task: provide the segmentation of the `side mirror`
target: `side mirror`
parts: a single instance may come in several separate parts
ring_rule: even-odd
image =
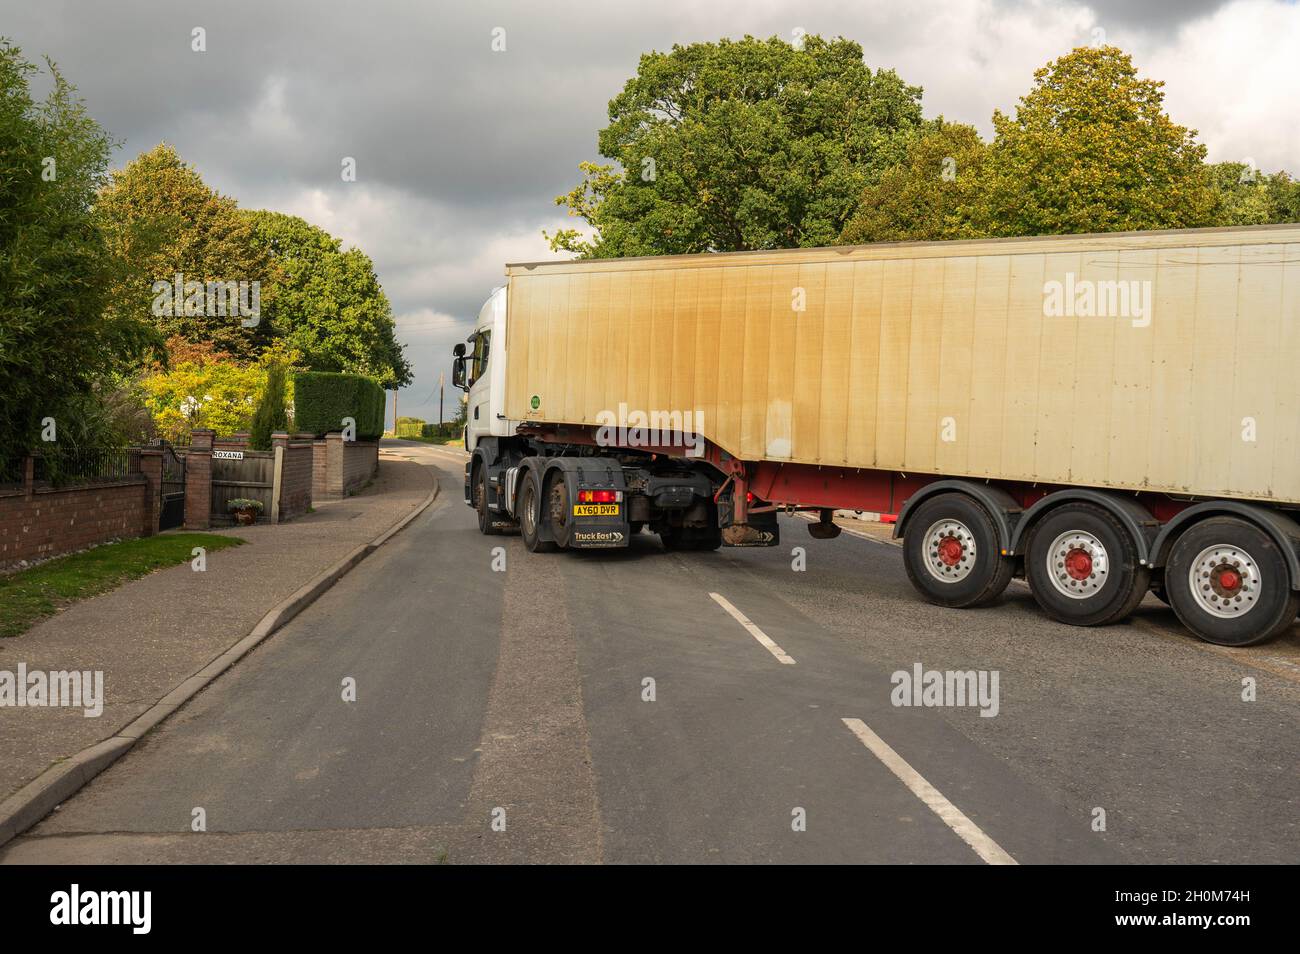
[[[453,352],[455,357],[459,358],[464,356],[466,352],[466,347],[465,343],[459,343],[454,346]]]
[[[466,369],[467,359],[463,354],[459,354],[454,358],[452,373],[452,382],[454,386],[463,390],[468,391],[469,387],[466,380]],[[463,345],[458,345],[457,348],[463,352]]]

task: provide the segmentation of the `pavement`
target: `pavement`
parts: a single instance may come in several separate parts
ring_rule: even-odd
[[[99,718],[86,718],[81,708],[0,708],[0,803],[47,770],[88,748],[109,739],[249,633],[268,612],[325,569],[379,535],[425,500],[433,485],[428,470],[408,460],[385,453],[374,483],[351,498],[316,502],[315,511],[278,526],[264,524],[213,531],[245,540],[242,546],[207,553],[205,572],[194,572],[189,562],[151,574],[96,597],[74,604],[15,638],[0,640],[0,669],[15,671],[20,662],[30,671],[71,670],[104,672],[104,710]]]
[[[517,536],[482,536],[462,498],[463,452],[412,444],[401,449],[442,483],[439,498],[402,531],[31,831],[0,850],[0,863],[305,862],[491,862],[1294,863],[1300,856],[1299,739],[1300,673],[1288,670],[1298,636],[1227,656],[1195,640],[1154,600],[1128,624],[1086,631],[1044,618],[1022,585],[981,611],[948,611],[922,602],[907,584],[897,547],[863,532],[814,541],[800,518],[783,518],[781,547],[668,554],[651,534],[640,534],[627,551],[529,554]],[[998,714],[985,718],[975,706],[894,706],[895,674],[923,668],[999,674]]]

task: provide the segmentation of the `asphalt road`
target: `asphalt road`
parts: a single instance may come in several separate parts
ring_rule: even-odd
[[[517,536],[483,537],[462,498],[462,454],[411,444],[409,455],[438,470],[443,492],[435,506],[36,828],[0,852],[0,862],[869,862],[902,863],[1296,862],[1300,857],[1298,637],[1246,651],[1216,651],[1180,631],[1169,610],[1152,603],[1127,625],[1084,631],[1048,621],[1019,583],[996,606],[951,612],[922,603],[907,584],[897,547],[848,533],[833,541],[813,541],[799,519],[786,519],[780,548],[670,555],[647,533],[626,552],[528,554]],[[977,706],[893,706],[893,672],[926,669],[997,671],[997,715],[985,718]],[[1243,701],[1243,679],[1254,680],[1255,701]],[[355,680],[356,701],[341,697],[348,678]],[[201,808],[207,831],[191,830]]]

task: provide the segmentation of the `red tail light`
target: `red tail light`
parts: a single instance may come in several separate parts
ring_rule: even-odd
[[[578,494],[579,501],[585,503],[615,503],[620,501],[622,492],[613,490],[580,490]]]

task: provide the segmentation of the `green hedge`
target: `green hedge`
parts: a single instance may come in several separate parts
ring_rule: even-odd
[[[425,438],[444,439],[460,436],[462,426],[454,422],[445,422],[440,426],[435,423],[424,424],[422,431],[420,435]]]
[[[385,412],[385,393],[376,380],[362,375],[330,372],[300,372],[295,375],[295,427],[300,431],[313,432],[318,438],[329,432],[342,431],[344,417],[353,417],[356,422],[356,439],[361,440],[376,440],[383,435]]]
[[[396,431],[395,436],[399,438],[417,438],[423,436],[423,431],[428,425],[421,419],[410,417],[398,417],[396,424]]]

